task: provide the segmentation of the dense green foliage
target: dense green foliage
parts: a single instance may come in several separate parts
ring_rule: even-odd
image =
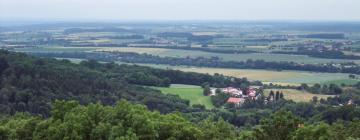
[[[1,74],[0,83],[0,89],[1,93],[0,100],[0,114],[13,114],[18,111],[28,111],[32,113],[48,116],[51,102],[57,99],[70,100],[76,100],[83,104],[95,102],[101,102],[109,105],[113,104],[120,99],[125,99],[129,101],[145,104],[150,109],[156,109],[162,112],[170,112],[178,110],[184,110],[188,108],[189,102],[172,95],[165,95],[155,90],[129,84],[130,83],[145,84],[137,81],[149,81],[156,84],[154,81],[163,81],[162,79],[154,75],[140,73],[142,72],[151,71],[156,74],[156,70],[145,67],[131,66],[124,65],[119,66],[112,63],[102,64],[92,61],[84,62],[80,65],[74,64],[67,60],[43,59],[28,56],[18,53],[13,53],[1,50],[0,55]],[[193,78],[192,73],[175,72],[179,76]],[[131,80],[136,74],[142,75],[136,82]],[[212,77],[209,75],[204,75],[204,77]]]
[[[173,139],[190,140],[233,140],[237,139],[242,140],[346,140],[359,138],[360,121],[356,119],[348,122],[338,121],[331,124],[321,123],[307,124],[300,118],[287,111],[279,111],[267,118],[262,119],[259,125],[250,130],[240,132],[234,127],[223,120],[206,119],[197,123],[192,123],[178,113],[163,115],[158,112],[150,112],[144,106],[131,104],[125,101],[118,102],[114,107],[104,106],[98,103],[84,106],[75,101],[55,101],[53,105],[52,114],[50,118],[44,119],[24,113],[19,113],[10,117],[0,119],[0,136],[1,140],[14,139],[55,140],[55,139],[98,140],[157,140]]]
[[[196,125],[190,122],[178,114],[172,114],[162,115],[157,112],[149,112],[144,106],[138,105],[133,105],[125,101],[120,101],[113,107],[105,106],[98,104],[91,104],[87,106],[82,106],[73,101],[68,102],[60,101],[56,101],[52,110],[52,116],[45,120],[37,117],[33,117],[25,114],[17,114],[9,118],[4,119],[0,121],[0,137],[2,140],[13,139],[56,140],[60,139],[83,140],[164,140],[175,139],[187,140],[230,139],[235,139],[236,135],[234,127],[222,120],[217,121],[205,120]]]
[[[340,121],[330,125],[324,123],[308,124],[304,123],[301,119],[295,116],[289,112],[284,111],[280,111],[273,114],[269,119],[265,119],[261,121],[260,125],[252,131],[248,132],[244,132],[241,134],[241,138],[247,140],[344,140],[355,139],[360,137],[358,132],[360,127],[360,121],[356,120],[349,122],[345,123]]]

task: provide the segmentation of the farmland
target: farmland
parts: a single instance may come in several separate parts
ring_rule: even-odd
[[[62,52],[85,51],[100,51],[117,52],[115,51],[124,52],[145,53],[149,54],[156,55],[163,57],[182,57],[180,58],[189,57],[203,57],[207,58],[214,57],[218,57],[224,61],[245,61],[249,59],[256,60],[263,60],[273,62],[279,62],[283,61],[290,62],[294,62],[308,64],[328,63],[333,62],[338,63],[349,62],[353,62],[360,63],[360,60],[326,59],[319,58],[315,58],[303,55],[278,54],[264,53],[255,53],[233,54],[227,54],[207,52],[192,50],[167,49],[163,48],[147,48],[125,47],[100,47],[102,46],[94,47],[72,47],[50,46],[39,46],[41,47],[27,48],[18,48],[14,50],[24,52]],[[264,46],[248,46],[254,48],[260,48]]]
[[[288,100],[292,100],[296,102],[310,102],[313,98],[315,96],[319,97],[318,98],[318,100],[322,99],[326,99],[325,100],[329,97],[335,97],[332,95],[326,95],[314,94],[304,91],[297,90],[293,89],[265,89],[264,92],[264,96],[268,96],[271,90],[275,92],[278,91],[283,93],[284,94],[284,98]]]
[[[270,83],[284,85],[298,85],[302,83],[313,84],[317,83],[324,84],[328,84],[332,83],[339,84],[345,83],[346,84],[354,84],[360,81],[358,80],[348,78],[348,74],[336,73],[317,73],[313,72],[295,71],[278,71],[266,70],[244,69],[231,69],[215,68],[195,67],[179,66],[159,65],[139,64],[142,65],[158,68],[167,69],[172,69],[184,71],[189,72],[195,72],[213,74],[217,73],[222,74],[228,76],[232,76],[241,78],[245,77],[252,81],[256,80],[261,81],[265,83]]]
[[[156,59],[134,57],[117,63],[148,63],[147,66],[166,69],[167,68],[184,71],[213,74],[217,73],[229,76],[245,78],[254,81],[260,81],[267,84],[291,85],[296,86],[302,83],[312,84],[316,83],[325,84],[345,84],[352,85],[358,82],[360,77],[350,79],[348,73],[357,74],[356,68],[360,64],[359,51],[360,40],[358,31],[351,32],[343,31],[336,32],[317,30],[302,30],[295,26],[290,29],[280,29],[275,26],[282,26],[287,27],[287,25],[267,23],[255,24],[244,23],[182,24],[176,25],[167,23],[163,25],[151,24],[97,24],[89,26],[81,25],[39,29],[26,32],[24,28],[11,28],[7,31],[0,32],[0,47],[14,51],[30,53],[70,53],[75,52],[110,55],[114,52],[127,52],[143,54],[149,54],[160,57]],[[90,58],[103,61],[119,61],[125,56],[118,56],[114,53],[115,57],[111,60],[104,60],[110,56],[101,57],[97,56]],[[85,58],[63,56],[71,59],[76,63]],[[264,60],[249,64],[245,65],[240,63],[250,60]],[[343,68],[352,68],[350,72],[340,70]],[[175,62],[178,57],[184,60]],[[331,68],[321,66],[325,65],[331,65]],[[336,69],[333,71],[326,71],[332,68]],[[263,63],[264,61],[277,63]],[[128,61],[134,59],[138,61]]]
[[[208,58],[213,57],[218,57],[222,59],[224,61],[245,61],[249,59],[256,60],[262,60],[278,62],[281,61],[293,62],[309,64],[326,63],[334,62],[338,63],[345,62],[353,62],[355,61],[351,60],[327,59],[315,58],[303,55],[295,55],[281,54],[259,53],[234,54],[229,54],[215,53],[207,52],[192,50],[186,50],[155,48],[105,48],[96,49],[99,51],[114,51],[125,52],[146,53],[163,57],[183,57],[181,58],[188,57],[204,57]],[[356,60],[355,62],[360,63],[360,60]]]
[[[155,88],[161,91],[162,93],[167,94],[172,94],[177,95],[181,98],[188,100],[189,100],[191,105],[195,104],[199,104],[204,105],[207,109],[211,109],[214,108],[214,107],[209,96],[205,96],[204,97],[202,88],[198,86],[186,85],[172,84],[169,88],[157,87]]]
[[[223,74],[227,76],[242,77],[246,77],[250,80],[256,80],[261,81],[265,83],[270,83],[284,85],[298,85],[301,83],[305,83],[312,84],[316,83],[327,84],[333,83],[340,84],[344,83],[347,84],[356,84],[359,80],[348,79],[348,74],[338,73],[320,73],[300,71],[282,71],[266,70],[244,69],[213,68],[196,67],[176,66],[161,65],[157,65],[145,64],[152,67],[165,68],[169,68],[183,71],[205,73],[213,74],[218,73]],[[226,56],[230,60],[242,60],[241,57],[245,57],[243,59],[245,62],[246,58],[265,58],[264,54],[223,54],[203,52],[199,51],[179,50],[159,48],[145,48],[123,47],[119,48],[113,47],[64,47],[58,46],[50,47],[44,47],[29,48],[19,48],[15,51],[26,52],[82,52],[105,51],[114,51],[129,52],[144,53],[162,56],[177,57],[184,57],[189,56],[193,57],[204,56],[208,57],[215,56]],[[297,59],[303,62],[308,61],[305,59]],[[280,54],[268,54],[271,55],[276,55],[285,56]],[[293,58],[297,56],[291,55],[287,55]],[[313,61],[312,57],[309,61]],[[274,57],[273,59],[280,60]],[[286,60],[286,57],[282,58]],[[273,58],[268,56],[266,57]],[[239,58],[241,59],[234,59]]]

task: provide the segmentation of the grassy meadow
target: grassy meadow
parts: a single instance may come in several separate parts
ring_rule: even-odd
[[[179,66],[157,65],[145,64],[148,66],[159,68],[169,68],[183,71],[205,73],[211,74],[218,73],[223,74],[228,76],[241,77],[245,77],[251,80],[257,80],[261,81],[265,83],[270,83],[284,85],[297,85],[303,83],[312,84],[317,83],[324,84],[328,84],[332,83],[339,84],[343,83],[348,84],[354,84],[360,81],[360,80],[353,80],[348,78],[348,74],[336,73],[320,73],[300,71],[278,71],[266,70],[244,69],[231,69],[217,68],[191,67]],[[316,58],[307,57],[307,59],[301,58],[307,56],[286,55],[282,55],[272,56],[276,54],[226,54],[212,53],[199,51],[179,50],[159,48],[146,48],[124,47],[120,48],[116,47],[73,47],[51,46],[38,46],[40,47],[28,48],[21,48],[15,49],[15,51],[24,52],[81,52],[104,51],[115,51],[128,52],[145,53],[157,55],[161,56],[182,57],[190,56],[194,57],[201,56],[207,57],[216,56],[222,57],[224,60],[239,61],[249,59],[264,59],[270,61],[274,60],[279,61],[284,60],[293,61],[295,58],[297,61],[306,62],[304,61],[319,62]],[[325,61],[330,61],[330,59],[321,59]],[[257,48],[261,48],[263,46],[254,46]],[[340,61],[346,61],[344,60],[337,60]]]
[[[162,57],[179,57],[181,58],[190,56],[191,57],[206,57],[208,58],[216,56],[220,58],[224,61],[245,61],[249,59],[258,60],[263,60],[275,62],[276,61],[291,61],[299,63],[311,64],[320,63],[325,63],[334,62],[338,63],[345,62],[355,62],[360,64],[360,60],[349,60],[331,59],[327,59],[315,58],[303,55],[274,54],[266,53],[257,53],[235,54],[228,54],[205,52],[204,51],[188,50],[169,49],[161,48],[147,48],[125,47],[108,47],[104,46],[94,47],[74,47],[52,46],[38,46],[40,47],[26,48],[18,48],[14,51],[25,52],[61,52],[84,51],[112,51],[127,52],[144,53],[161,56]],[[248,46],[252,48],[259,49],[267,46]]]
[[[172,94],[177,95],[181,98],[184,99],[189,100],[191,105],[195,104],[199,104],[204,105],[207,109],[211,109],[214,108],[214,107],[209,96],[204,96],[203,94],[203,90],[201,87],[197,86],[189,85],[185,85],[173,84],[168,88],[158,87],[154,87],[157,89],[161,91],[162,93],[167,94]]]
[[[163,57],[189,57],[187,56],[194,57],[206,57],[208,58],[217,56],[218,57],[225,61],[245,61],[249,59],[258,60],[274,61],[293,61],[293,62],[309,64],[321,63],[338,62],[336,63],[345,62],[353,62],[353,60],[328,59],[316,58],[311,57],[303,55],[295,55],[281,54],[259,53],[236,54],[227,54],[207,52],[202,51],[190,50],[167,49],[163,48],[138,48],[134,47],[128,48],[125,47],[121,48],[115,48],[103,47],[99,49],[96,50],[101,51],[114,51],[127,52],[146,53],[156,55]],[[265,46],[248,46],[257,48],[257,49]],[[355,62],[360,63],[360,60],[355,60]]]
[[[222,74],[228,76],[232,76],[241,78],[245,77],[250,80],[254,81],[256,80],[261,81],[268,84],[270,83],[282,85],[286,86],[287,85],[295,85],[293,86],[299,85],[302,83],[313,84],[317,83],[324,84],[331,84],[329,83],[339,84],[343,83],[348,84],[354,84],[360,81],[360,80],[349,79],[348,74],[340,73],[321,73],[301,71],[275,71],[269,70],[247,69],[236,69],[214,68],[198,67],[176,66],[163,65],[143,64],[139,64],[142,65],[158,68],[179,70],[189,72],[207,73],[212,75],[216,73]]]

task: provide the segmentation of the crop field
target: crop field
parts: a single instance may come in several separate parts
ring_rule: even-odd
[[[218,73],[223,74],[228,76],[241,77],[246,77],[250,80],[257,80],[265,82],[271,82],[275,84],[277,83],[281,83],[285,84],[286,83],[290,85],[293,84],[299,84],[303,83],[312,84],[319,83],[324,84],[328,84],[332,82],[337,83],[341,82],[341,81],[345,83],[350,83],[347,81],[355,81],[351,83],[353,83],[358,80],[352,80],[348,78],[348,74],[334,73],[316,73],[312,72],[294,71],[277,71],[265,70],[243,69],[228,69],[208,68],[175,68],[182,71],[194,72],[207,73],[211,74]]]
[[[64,60],[64,59],[68,60],[73,63],[78,64],[79,64],[83,61],[86,61],[86,59],[82,59],[70,58],[54,58],[60,60]]]
[[[275,92],[278,91],[283,92],[284,96],[284,98],[288,100],[292,100],[296,102],[310,102],[314,96],[317,96],[318,98],[318,100],[323,99],[327,99],[329,97],[334,97],[334,95],[326,95],[314,94],[304,91],[297,90],[293,89],[265,89],[264,92],[264,96],[268,96],[271,90]]]
[[[42,46],[40,47],[36,47],[20,48],[16,48],[15,51],[22,52],[81,52],[94,51],[98,48],[94,47],[70,47],[54,46],[45,47],[47,46]]]
[[[164,88],[154,87],[159,90],[163,93],[168,94],[172,94],[177,95],[181,98],[184,99],[189,100],[191,105],[195,104],[199,104],[204,105],[207,109],[211,109],[214,108],[214,107],[209,96],[204,96],[203,94],[203,90],[202,88],[198,86],[188,85],[183,85],[173,84],[168,88]]]
[[[293,86],[294,85],[298,85],[302,83],[313,84],[317,83],[324,84],[331,84],[329,83],[339,84],[343,83],[348,84],[354,84],[360,81],[360,80],[350,79],[348,78],[348,74],[340,73],[320,73],[300,71],[275,71],[267,70],[245,69],[234,69],[212,68],[198,67],[176,66],[162,65],[140,64],[152,67],[166,69],[172,69],[184,71],[189,72],[194,72],[212,74],[210,75],[217,73],[222,74],[228,76],[232,76],[241,78],[244,77],[248,78],[250,80],[256,80],[261,81],[265,83],[270,83],[284,85],[284,86],[289,85]]]
[[[74,33],[68,36],[77,37],[99,37],[108,36],[112,36],[119,35],[119,33],[113,32],[85,32],[81,33]]]
[[[143,54],[144,53],[158,55],[160,55],[167,52],[168,50],[169,52],[169,49],[157,48],[142,48],[126,47],[119,48],[113,47],[114,48],[107,47],[103,47],[105,48],[99,48],[95,50],[98,51],[107,51],[114,52],[112,51],[126,52],[134,52]]]
[[[132,47],[134,48],[112,48],[109,50],[113,51],[128,52],[145,53],[162,56],[163,57],[188,57],[186,56],[195,57],[208,57],[206,58],[214,57],[216,56],[221,58],[225,61],[245,61],[249,59],[257,60],[276,61],[291,61],[299,63],[313,64],[317,63],[342,62],[355,62],[360,63],[360,60],[352,61],[354,60],[349,60],[329,59],[325,59],[309,57],[304,55],[296,55],[280,54],[258,53],[236,54],[229,54],[215,53],[199,51],[191,50],[178,50],[174,49],[154,48],[138,48]],[[109,48],[104,47],[100,49],[102,50],[106,50]]]
[[[179,57],[181,58],[190,56],[191,57],[206,57],[208,58],[217,56],[218,57],[225,61],[245,61],[249,59],[256,60],[277,61],[275,62],[282,61],[293,61],[293,62],[309,64],[322,63],[337,62],[335,63],[346,62],[355,62],[360,64],[360,60],[351,60],[329,59],[325,59],[309,57],[304,55],[295,55],[281,54],[259,53],[233,54],[228,54],[205,52],[201,51],[189,50],[166,49],[164,48],[147,48],[125,47],[108,47],[104,46],[94,47],[73,47],[51,46],[39,46],[41,47],[22,48],[18,48],[14,51],[27,52],[62,52],[85,51],[114,51],[125,52],[144,53],[156,55],[163,57]],[[264,46],[254,46],[258,48]]]

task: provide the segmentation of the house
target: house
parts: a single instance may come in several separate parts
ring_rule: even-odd
[[[242,90],[236,88],[230,87],[226,87],[228,88],[223,88],[222,91],[224,93],[231,94],[229,95],[236,96],[241,96],[243,94]]]
[[[354,104],[352,99],[350,99],[347,104],[348,105],[353,105]]]
[[[256,90],[253,88],[249,88],[247,91],[247,95],[251,97],[255,97],[256,95]]]
[[[236,105],[239,105],[245,102],[245,99],[244,98],[240,98],[230,97],[227,101],[227,103],[232,103]]]
[[[216,94],[216,90],[218,89],[214,88],[210,88],[210,96],[215,96]]]

